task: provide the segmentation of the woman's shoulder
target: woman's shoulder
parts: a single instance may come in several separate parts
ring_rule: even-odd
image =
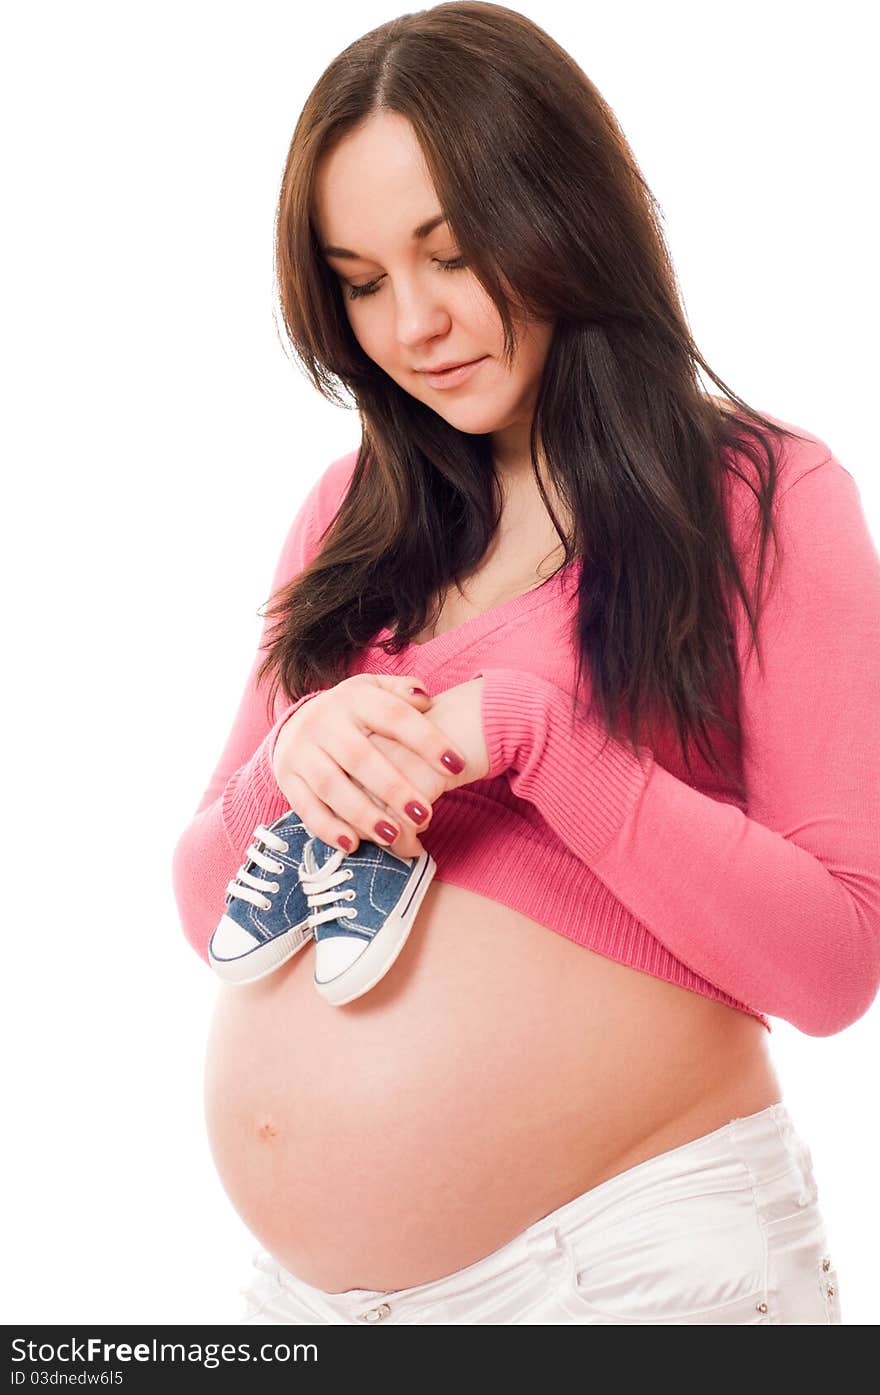
[[[770,440],[775,466],[774,508],[778,508],[781,501],[791,488],[807,475],[822,466],[848,473],[836,458],[830,444],[824,437],[802,425],[788,420],[759,407],[760,415],[787,434],[781,437],[772,436]],[[733,452],[735,469],[725,471],[730,505],[738,516],[745,510],[751,516],[756,508],[756,492],[760,484],[755,463],[740,444]],[[712,399],[731,415],[735,409],[735,404],[728,404],[719,399]],[[749,432],[750,447],[754,450],[756,438]],[[766,461],[761,468],[761,475],[766,479]]]
[[[331,461],[323,470],[312,489],[313,501],[318,523],[322,528],[331,521],[348,490],[356,465],[359,452],[358,448],[354,448],[345,454]]]
[[[780,489],[785,493],[805,475],[826,462],[837,462],[831,447],[826,439],[802,425],[784,419],[764,411],[766,418],[791,434],[783,440],[778,460]]]

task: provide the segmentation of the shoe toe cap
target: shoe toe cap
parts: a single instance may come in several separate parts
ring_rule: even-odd
[[[319,983],[327,983],[348,970],[360,957],[368,945],[368,941],[358,937],[339,935],[333,935],[328,938],[317,940],[315,944],[315,981]]]
[[[257,941],[252,935],[228,915],[224,915],[219,922],[210,941],[210,952],[217,960],[229,960],[237,958],[256,948]]]

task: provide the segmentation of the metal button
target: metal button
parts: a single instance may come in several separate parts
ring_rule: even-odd
[[[768,1312],[768,1307],[767,1303],[762,1301],[757,1303],[756,1306],[757,1311],[764,1313]]]
[[[823,1258],[822,1265],[823,1271],[827,1272],[831,1268],[831,1263],[830,1258],[826,1257],[827,1258]]]
[[[381,1320],[391,1312],[390,1307],[387,1303],[383,1303],[378,1306],[370,1309],[358,1315],[361,1320],[368,1322],[375,1322]]]

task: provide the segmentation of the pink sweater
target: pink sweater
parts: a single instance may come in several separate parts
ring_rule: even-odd
[[[482,718],[491,761],[489,776],[440,796],[422,841],[437,863],[436,878],[499,901],[599,954],[755,1016],[770,1031],[769,1013],[816,1037],[840,1032],[867,1011],[880,985],[880,560],[866,523],[856,482],[821,440],[809,434],[808,443],[787,443],[776,499],[782,557],[779,579],[762,616],[764,674],[746,648],[748,623],[738,607],[743,747],[731,748],[749,796],[744,806],[693,751],[694,777],[690,780],[672,735],[640,755],[611,740],[600,753],[604,730],[586,722],[569,731],[576,653],[571,636],[579,560],[531,590],[393,658],[371,645],[347,671],[419,675],[432,695],[483,674]],[[257,653],[224,749],[197,810],[174,848],[172,880],[185,936],[207,964],[207,944],[257,823],[269,824],[290,807],[271,771],[274,742],[283,723],[311,694],[290,705],[279,695],[271,728],[265,717],[265,688],[254,689]],[[354,451],[330,464],[309,492],[289,531],[272,579],[272,593],[307,565],[346,490],[357,456]],[[746,559],[741,509],[748,487],[734,485],[728,502],[740,559]]]

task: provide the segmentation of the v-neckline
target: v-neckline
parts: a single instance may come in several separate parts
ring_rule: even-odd
[[[469,646],[503,624],[511,623],[537,607],[548,603],[580,562],[580,558],[576,558],[564,565],[543,582],[463,621],[447,630],[420,643],[411,642],[396,654],[392,655],[380,650],[386,660],[397,666],[417,665],[424,655],[432,664],[441,663],[461,648]],[[370,648],[376,649],[383,641],[392,637],[393,629],[384,626],[374,637]]]

